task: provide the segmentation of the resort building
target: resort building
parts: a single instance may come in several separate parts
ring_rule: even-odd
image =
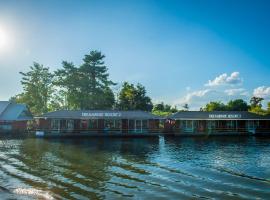
[[[223,134],[241,134],[245,135],[250,134],[270,134],[270,116],[258,115],[250,112],[224,111],[207,112],[201,111],[183,111],[174,114],[169,117],[169,122],[171,125],[171,130],[177,135],[189,135],[212,134]]]
[[[53,112],[47,113],[43,115],[36,118],[38,129],[38,134],[51,135],[108,135],[125,135],[137,135],[148,133],[159,133],[162,128],[163,131],[164,120],[157,116],[147,112],[141,111],[126,111],[104,110],[73,111],[69,110],[61,110]]]
[[[0,132],[21,132],[26,130],[27,128],[27,123],[28,121],[33,119],[33,118],[30,112],[24,104],[19,104],[8,101],[0,101]]]

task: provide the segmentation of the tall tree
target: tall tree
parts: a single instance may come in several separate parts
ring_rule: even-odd
[[[261,109],[262,105],[261,103],[264,99],[265,98],[257,97],[253,96],[250,100],[251,107],[260,107]]]
[[[21,76],[22,74],[22,79],[21,83],[23,87],[23,93],[19,94],[12,98],[14,100],[18,102],[27,104],[29,106],[30,110],[33,114],[38,115],[43,113],[48,112],[48,107],[52,91],[52,84],[53,76],[49,71],[49,69],[38,63],[34,62],[32,67],[30,65],[30,70],[27,72],[20,72]]]
[[[150,97],[146,96],[146,91],[145,87],[140,84],[137,84],[136,86],[133,84],[129,84],[128,82],[124,82],[118,96],[118,100],[117,107],[122,110],[138,110],[151,111],[153,107]]]
[[[62,100],[66,99],[66,107],[69,109],[80,109],[82,105],[80,83],[81,85],[79,68],[75,67],[73,63],[71,62],[64,61],[63,60],[62,65],[63,68],[56,71],[55,72],[56,81],[53,83],[60,88],[61,93],[60,97]]]
[[[189,105],[187,103],[182,106],[186,112],[187,111],[189,110]]]
[[[56,84],[65,91],[67,103],[69,109],[109,109],[113,106],[115,101],[113,92],[110,87],[116,84],[109,80],[108,68],[104,64],[104,60],[105,56],[101,52],[97,51],[91,51],[87,56],[86,54],[83,60],[83,64],[79,67],[75,67],[73,63],[71,63],[64,61],[63,64],[63,68],[56,71],[55,74],[57,78],[56,80]]]
[[[110,86],[114,85],[116,84],[109,79],[108,68],[104,65],[104,61],[105,55],[98,51],[91,51],[90,54],[86,55],[83,60],[84,62],[82,66],[81,66],[79,70],[81,74],[82,86],[83,101],[82,108],[85,109],[94,109],[111,108],[114,103],[114,96]]]

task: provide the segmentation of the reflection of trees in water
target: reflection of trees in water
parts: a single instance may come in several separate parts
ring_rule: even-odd
[[[20,161],[26,165],[19,167],[23,171],[36,177],[39,177],[43,180],[34,180],[30,176],[28,179],[20,178],[29,185],[34,187],[46,189],[67,198],[71,198],[71,193],[78,194],[96,199],[104,197],[102,193],[106,189],[105,186],[106,182],[110,180],[111,176],[110,166],[117,165],[117,158],[121,157],[127,162],[136,162],[145,163],[148,156],[152,154],[154,149],[158,147],[159,138],[90,138],[86,139],[55,139],[51,140],[39,139],[28,139],[23,142],[20,149]]]

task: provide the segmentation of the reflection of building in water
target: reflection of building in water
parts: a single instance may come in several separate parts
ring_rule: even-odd
[[[38,127],[40,131],[44,131],[48,135],[85,135],[94,134],[98,135],[107,134],[129,134],[134,135],[138,134],[155,133],[159,132],[160,128],[160,121],[163,120],[159,117],[150,113],[142,111],[126,111],[102,110],[80,111],[72,111],[62,110],[48,113],[36,118],[38,123]]]
[[[105,153],[101,148],[109,145],[109,141],[104,143],[101,137],[99,141],[81,140],[49,140],[51,141],[44,140],[30,139],[24,140],[20,148],[20,162],[23,163],[17,167],[24,173],[30,174],[36,177],[40,177],[36,181],[32,181],[34,177],[25,178],[25,176],[19,176],[16,178],[20,179],[33,188],[47,188],[53,192],[55,192],[68,199],[72,199],[74,198],[73,194],[78,194],[82,197],[93,199],[99,199],[103,197],[102,191],[104,188],[106,183],[110,180],[111,176],[109,169],[113,161],[113,153]]]
[[[248,112],[226,111],[205,112],[201,111],[186,111],[182,112],[179,112],[170,116],[171,129],[175,134],[179,135],[183,134],[187,135],[210,134],[270,134],[270,116],[263,116]]]
[[[20,146],[18,159],[20,164],[17,166],[17,170],[21,172],[16,177],[32,188],[38,188],[52,191],[52,193],[57,193],[68,199],[73,199],[73,194],[79,194],[81,198],[86,197],[93,199],[104,199],[105,191],[108,193],[108,188],[112,189],[114,185],[110,185],[114,177],[123,176],[128,179],[133,179],[129,175],[124,173],[125,170],[143,174],[145,173],[143,169],[138,169],[131,163],[147,163],[150,156],[155,153],[159,139],[158,137],[140,138],[107,138],[78,139],[74,140],[68,139],[61,139],[45,140],[31,139],[23,140]]]

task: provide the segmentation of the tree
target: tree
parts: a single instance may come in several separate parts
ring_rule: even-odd
[[[226,104],[227,109],[225,110],[230,111],[248,111],[249,107],[247,103],[248,102],[243,101],[245,100],[239,99],[235,99],[237,100],[233,100],[229,101],[227,105]]]
[[[172,106],[168,104],[164,104],[163,102],[156,104],[153,106],[152,113],[160,116],[167,116],[173,113],[174,113],[178,112],[177,108],[175,107],[177,106],[173,107]]]
[[[187,111],[189,110],[189,105],[187,103],[182,106],[186,112]]]
[[[205,111],[226,111],[226,107],[223,103],[219,102],[211,102],[206,104],[205,108],[202,109]]]
[[[270,113],[270,102],[268,102],[267,105],[267,111],[269,115]]]
[[[127,82],[124,82],[120,91],[118,98],[117,108],[121,110],[138,110],[151,111],[153,107],[150,97],[146,96],[146,91],[145,87],[140,84],[137,84],[136,86]]]
[[[53,76],[49,71],[49,69],[38,63],[34,62],[32,67],[31,65],[30,67],[30,71],[26,72],[21,72],[19,73],[23,76],[22,77],[21,83],[23,87],[23,92],[10,99],[19,103],[23,103],[27,104],[30,110],[33,114],[37,115],[48,112],[48,107],[52,92],[52,88],[53,86],[52,84]]]
[[[253,96],[250,100],[251,107],[260,107],[261,109],[262,105],[261,103],[264,99],[265,98],[257,97]]]
[[[57,78],[55,84],[61,88],[64,92],[67,103],[67,107],[70,109],[109,109],[113,106],[115,101],[113,92],[110,87],[116,84],[109,80],[108,68],[104,65],[104,61],[105,56],[101,52],[97,51],[92,51],[87,55],[84,56],[83,63],[80,67],[75,67],[74,64],[66,61],[63,62],[63,68],[56,71],[55,74]]]

